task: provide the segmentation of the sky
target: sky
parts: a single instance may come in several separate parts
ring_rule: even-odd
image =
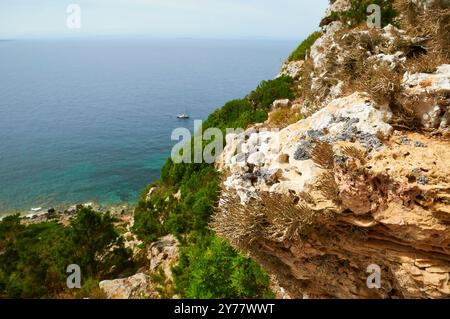
[[[259,38],[282,39],[301,39],[317,29],[321,18],[328,4],[328,0],[166,0],[0,0],[0,39],[55,37],[131,36],[210,38]],[[76,4],[80,11],[78,16],[75,11],[66,12],[70,4]],[[80,28],[76,28],[78,20]]]

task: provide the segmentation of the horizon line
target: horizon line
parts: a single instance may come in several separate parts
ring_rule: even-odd
[[[262,36],[219,36],[177,35],[121,35],[117,34],[111,35],[96,35],[75,35],[71,36],[61,35],[55,35],[41,36],[29,35],[10,37],[4,37],[0,36],[0,41],[34,40],[68,40],[91,39],[100,39],[111,38],[130,39],[142,38],[151,39],[169,39],[192,40],[258,40],[281,41],[301,41],[306,36],[292,37],[284,37]]]

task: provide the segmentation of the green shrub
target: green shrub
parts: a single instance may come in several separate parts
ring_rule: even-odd
[[[224,241],[214,236],[205,236],[197,239],[195,243],[184,247],[181,252],[180,263],[173,269],[175,276],[176,292],[187,298],[272,298],[273,295],[269,288],[269,278],[260,267],[248,258],[243,257],[232,248]]]
[[[71,241],[71,245],[74,251],[72,257],[73,263],[78,264],[81,268],[84,275],[90,277],[95,277],[114,276],[118,274],[130,265],[131,251],[124,248],[123,239],[114,228],[114,220],[109,213],[102,214],[87,208],[82,208],[71,222],[69,229],[69,237]],[[100,260],[97,256],[102,256]]]
[[[164,224],[167,230],[173,234],[179,235],[193,231],[205,231],[210,216],[216,203],[219,190],[219,175],[212,165],[208,165],[197,171],[194,171],[184,177],[178,185],[181,191],[181,199],[170,213]],[[174,164],[174,168],[178,165],[185,165],[183,164]]]
[[[113,277],[127,268],[132,267],[131,252],[124,248],[122,239],[114,229],[113,220],[109,214],[101,214],[85,208],[81,210],[68,227],[64,226],[55,222],[49,222],[26,225],[21,224],[19,215],[8,216],[0,222],[0,297],[13,298],[48,298],[53,297],[67,290],[66,283],[67,276],[66,269],[69,264],[76,264],[80,266],[82,273],[82,283],[101,278]]]
[[[7,217],[0,222],[0,296],[8,298],[37,298],[50,296],[53,292],[62,290],[64,288],[66,276],[65,272],[71,252],[68,248],[69,240],[64,227],[54,222],[36,224],[27,226],[21,225],[19,215],[15,215]]]
[[[74,294],[75,298],[80,299],[86,298],[101,299],[106,299],[106,296],[102,289],[99,286],[99,281],[96,279],[90,278],[84,282],[81,287],[81,288],[74,291],[75,295]]]
[[[158,188],[151,198],[147,201],[145,197],[148,192],[149,188],[144,193],[142,198],[137,204],[134,211],[134,224],[132,230],[138,237],[139,239],[149,243],[154,241],[161,236],[167,234],[163,226],[161,219],[161,212],[169,210],[173,201],[170,200],[171,192],[164,191]],[[169,201],[165,200],[169,197]]]
[[[293,83],[293,79],[288,76],[283,76],[272,80],[266,81],[262,81],[258,87],[248,96],[254,107],[258,109],[263,109],[265,110],[269,108],[275,100],[280,99],[294,99],[294,93],[292,89]]]
[[[317,31],[307,37],[294,51],[290,56],[287,61],[294,61],[301,60],[305,59],[307,53],[318,38],[321,36],[321,32]]]
[[[221,108],[218,109],[209,116],[203,125],[203,130],[211,127],[220,128],[224,133],[226,128],[241,128],[245,129],[249,124],[262,122],[267,119],[267,112],[263,110],[255,109],[248,99],[239,99],[237,100],[233,100],[227,103]]]

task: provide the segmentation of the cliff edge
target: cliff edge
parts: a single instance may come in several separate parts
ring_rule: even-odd
[[[450,6],[448,1],[424,1],[412,0],[378,1],[381,15],[379,27],[366,22],[365,1],[336,0],[332,2],[321,23],[321,29],[310,48],[291,57],[282,68],[281,75],[294,78],[295,99],[274,101],[267,121],[249,127],[242,133],[228,135],[225,150],[216,161],[216,168],[224,174],[219,204],[210,226],[220,235],[259,263],[269,272],[280,297],[301,298],[450,298]],[[280,126],[274,124],[281,114],[295,114],[294,118]],[[370,281],[374,272],[380,277],[379,285]]]

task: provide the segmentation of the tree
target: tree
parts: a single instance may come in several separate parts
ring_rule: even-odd
[[[95,212],[88,208],[83,208],[78,213],[75,219],[71,222],[70,229],[70,236],[74,251],[74,260],[72,263],[80,265],[83,275],[90,277],[97,275],[101,276],[110,273],[114,270],[116,272],[126,264],[132,253],[124,249],[123,238],[119,236],[113,225],[114,220],[108,212],[104,214]],[[116,260],[116,269],[110,269],[106,267],[109,260]]]

